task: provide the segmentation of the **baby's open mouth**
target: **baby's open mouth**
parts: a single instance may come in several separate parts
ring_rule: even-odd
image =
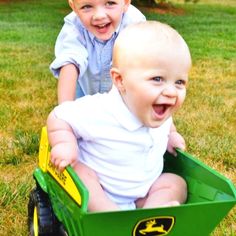
[[[170,106],[171,105],[165,104],[157,104],[153,105],[153,108],[156,114],[161,116],[162,115],[163,115]]]

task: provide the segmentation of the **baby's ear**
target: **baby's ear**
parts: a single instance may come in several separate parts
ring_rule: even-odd
[[[112,67],[110,71],[110,73],[112,80],[113,83],[122,94],[125,90],[123,82],[123,78],[119,70],[119,69]]]
[[[74,12],[75,10],[74,11],[75,8],[73,0],[68,0],[69,5]]]

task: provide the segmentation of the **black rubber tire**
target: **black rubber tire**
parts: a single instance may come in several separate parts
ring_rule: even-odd
[[[28,206],[28,225],[29,235],[32,236],[47,236],[60,235],[60,225],[53,212],[53,210],[49,199],[47,193],[45,193],[38,185],[36,188],[31,191]],[[36,223],[38,229],[35,229]],[[36,218],[35,216],[36,213]]]

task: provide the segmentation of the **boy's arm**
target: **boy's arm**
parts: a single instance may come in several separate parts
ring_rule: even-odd
[[[61,67],[59,77],[57,90],[58,100],[58,104],[60,104],[66,101],[70,101],[75,100],[76,96],[76,89],[77,79],[79,75],[79,71],[77,67],[75,65],[71,64],[64,65],[66,66]]]
[[[184,150],[186,146],[184,138],[178,133],[175,126],[173,122],[172,123],[170,130],[168,143],[167,148],[168,152],[172,153],[172,154],[176,155],[176,153],[175,148],[179,148],[183,150]]]
[[[76,161],[78,157],[78,149],[77,140],[70,126],[66,122],[62,120],[57,118],[54,113],[54,111],[52,111],[49,115],[47,121],[47,127],[49,142],[51,146],[51,162],[61,171],[68,165],[73,165]]]

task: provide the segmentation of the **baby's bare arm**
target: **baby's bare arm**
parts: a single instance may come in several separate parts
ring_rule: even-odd
[[[57,118],[54,113],[54,111],[52,111],[49,115],[47,121],[47,126],[49,142],[51,146],[51,160],[54,165],[60,170],[62,171],[67,165],[73,165],[77,160],[78,153],[78,149],[77,140],[70,126],[66,122],[62,120]]]

